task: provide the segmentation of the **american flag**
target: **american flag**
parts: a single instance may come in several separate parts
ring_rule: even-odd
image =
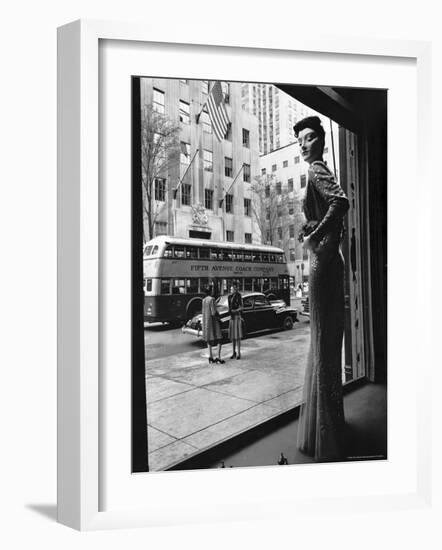
[[[230,120],[224,103],[221,83],[217,80],[213,85],[207,101],[207,108],[213,129],[216,136],[219,141],[223,140],[227,132],[230,122]]]

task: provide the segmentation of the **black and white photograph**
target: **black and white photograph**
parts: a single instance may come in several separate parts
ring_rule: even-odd
[[[248,82],[134,76],[132,80],[133,302],[133,398],[132,433],[133,471],[142,472],[289,465],[387,459],[387,90],[288,83]]]

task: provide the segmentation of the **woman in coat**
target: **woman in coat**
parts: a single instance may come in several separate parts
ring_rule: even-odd
[[[231,339],[233,347],[233,352],[231,359],[237,358],[237,360],[241,359],[241,339],[243,335],[242,328],[242,320],[241,313],[243,309],[243,304],[241,295],[239,292],[237,283],[233,283],[231,289],[231,293],[228,297],[229,312],[231,317],[229,325],[229,338]],[[236,353],[236,348],[238,349],[238,353]]]
[[[216,363],[222,364],[226,362],[221,359],[222,337],[221,329],[215,302],[213,287],[207,287],[205,291],[206,295],[202,302],[202,335],[208,346],[209,350],[209,364]],[[212,347],[218,345],[218,357],[213,358]]]

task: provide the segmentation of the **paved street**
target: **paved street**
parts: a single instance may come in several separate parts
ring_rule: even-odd
[[[293,330],[268,333],[244,340],[242,344],[242,357],[240,361],[230,360],[231,344],[224,345],[222,356],[227,362],[223,365],[208,365],[208,350],[201,341],[176,329],[160,325],[147,328],[145,332],[149,464],[150,471],[163,470],[191,456],[261,423],[293,407],[300,400],[308,342],[309,329],[308,318],[301,315]]]

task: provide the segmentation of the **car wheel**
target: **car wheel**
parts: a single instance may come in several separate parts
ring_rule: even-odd
[[[293,327],[293,320],[291,316],[286,316],[283,321],[283,326],[284,330],[291,330]]]

